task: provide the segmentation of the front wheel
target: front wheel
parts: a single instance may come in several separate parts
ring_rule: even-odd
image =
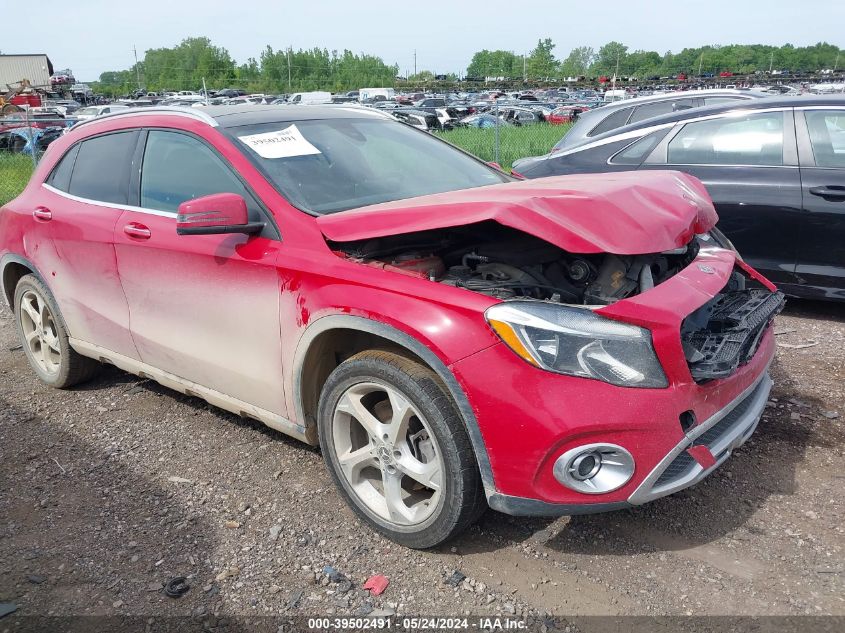
[[[471,444],[459,414],[432,371],[419,363],[398,354],[386,351],[364,351],[341,363],[328,378],[321,396],[318,415],[318,427],[322,452],[334,480],[346,501],[365,522],[392,540],[411,548],[428,548],[448,540],[471,524],[485,504],[481,482]]]

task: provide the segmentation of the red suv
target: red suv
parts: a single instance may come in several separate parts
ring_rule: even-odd
[[[341,106],[238,107],[195,109],[154,108],[82,122],[50,146],[25,191],[0,211],[0,279],[32,368],[43,382],[62,389],[89,378],[101,362],[114,365],[319,446],[342,496],[362,519],[389,537],[410,547],[433,547],[469,525],[487,506],[515,515],[561,515],[611,510],[643,503],[697,483],[753,433],[772,384],[766,372],[775,350],[770,324],[784,300],[771,284],[708,236],[717,218],[701,182],[678,172],[619,173],[519,181],[439,140],[372,110]]]

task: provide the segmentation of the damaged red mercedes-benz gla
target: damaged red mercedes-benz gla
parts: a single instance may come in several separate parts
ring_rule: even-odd
[[[718,218],[701,182],[678,172],[617,173],[518,181],[433,137],[368,109],[315,107],[160,109],[104,117],[78,125],[50,147],[24,192],[0,211],[0,262],[3,293],[14,313],[26,355],[39,379],[57,388],[68,387],[90,377],[100,363],[109,363],[321,447],[330,473],[351,508],[375,529],[407,547],[433,547],[469,525],[486,507],[516,515],[560,515],[606,511],[643,503],[695,484],[726,460],[754,431],[772,385],[767,370],[775,349],[770,323],[783,304],[783,296],[736,255],[708,238]]]

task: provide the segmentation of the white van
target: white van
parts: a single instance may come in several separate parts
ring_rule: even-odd
[[[603,101],[606,103],[620,101],[628,98],[627,91],[623,89],[611,90],[613,89],[604,91]]]
[[[374,98],[378,96],[384,97],[384,100],[391,101],[395,99],[395,90],[392,88],[363,88],[359,90],[358,99],[360,103]]]
[[[293,93],[288,100],[288,103],[301,105],[326,104],[332,102],[332,96],[330,92],[320,91]]]

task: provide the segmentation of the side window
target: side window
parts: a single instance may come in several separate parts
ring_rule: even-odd
[[[805,111],[805,115],[816,165],[820,167],[837,168],[845,168],[845,110],[821,110],[817,111]]]
[[[634,165],[640,165],[647,156],[657,145],[666,134],[668,129],[658,131],[643,137],[612,157],[610,162],[613,164]]]
[[[88,139],[81,143],[75,161],[68,190],[69,193],[87,199],[118,204],[127,204],[128,194],[129,164],[136,145],[137,131],[108,134]]]
[[[631,114],[633,109],[632,107],[626,107],[612,113],[605,118],[595,127],[589,132],[587,136],[591,137],[617,128],[623,126],[627,123],[628,118]]]
[[[662,101],[657,103],[645,104],[637,107],[630,121],[632,123],[637,122],[660,115],[673,112],[673,108],[674,102],[670,101]]]
[[[78,153],[80,145],[78,144],[72,147],[60,160],[47,179],[47,183],[55,188],[65,192],[69,191],[71,175],[76,157]]]
[[[694,122],[685,125],[668,145],[668,164],[758,165],[763,166],[776,166],[783,165],[784,123],[782,112],[770,112],[740,116],[727,116],[716,119]]]
[[[140,207],[175,213],[182,202],[206,195],[221,193],[234,193],[244,197],[248,207],[256,207],[254,200],[231,170],[213,150],[200,141],[185,134],[155,130],[148,133],[142,166],[140,190]]]

